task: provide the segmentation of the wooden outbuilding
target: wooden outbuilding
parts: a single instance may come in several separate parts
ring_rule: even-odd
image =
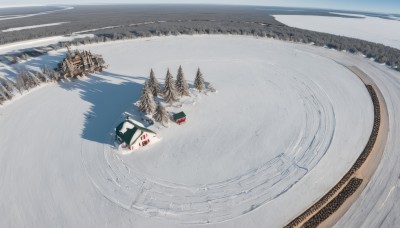
[[[180,125],[181,124],[186,122],[186,115],[183,111],[178,113],[177,113],[173,115],[173,119],[176,123]]]

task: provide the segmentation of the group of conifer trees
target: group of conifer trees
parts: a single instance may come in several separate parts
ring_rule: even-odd
[[[149,80],[145,82],[139,102],[138,106],[139,110],[149,115],[153,114],[155,121],[159,122],[164,125],[168,123],[169,119],[169,115],[164,106],[159,102],[156,105],[155,97],[162,97],[165,102],[171,104],[180,100],[178,99],[185,96],[191,96],[189,90],[189,85],[185,78],[183,71],[180,65],[178,72],[176,80],[173,77],[168,68],[163,88],[161,88],[156,78],[153,70],[151,69]],[[201,92],[207,89],[212,92],[215,92],[215,90],[211,84],[205,82],[202,74],[199,68],[194,81],[194,88]]]
[[[41,83],[45,83],[58,81],[62,78],[57,72],[45,66],[42,70],[34,72],[24,69],[20,69],[17,74],[14,82],[6,78],[0,77],[0,104],[7,100],[11,100],[14,96],[14,91],[17,90],[21,95],[24,91],[28,91],[33,88],[40,85]]]

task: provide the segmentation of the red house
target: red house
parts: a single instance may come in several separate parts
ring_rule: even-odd
[[[185,122],[186,120],[186,115],[183,111],[178,113],[177,113],[173,115],[173,118],[176,123],[180,125],[181,124]]]

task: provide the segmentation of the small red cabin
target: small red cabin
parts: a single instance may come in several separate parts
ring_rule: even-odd
[[[181,124],[185,122],[186,120],[186,115],[183,111],[178,113],[177,113],[173,115],[173,118],[176,123],[180,125]]]

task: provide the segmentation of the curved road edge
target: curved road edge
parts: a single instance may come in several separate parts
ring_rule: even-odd
[[[346,66],[339,63],[356,75],[365,85],[371,96],[374,107],[378,112],[374,117],[374,125],[379,124],[379,127],[375,126],[366,147],[358,160],[360,160],[362,156],[370,145],[371,140],[373,143],[372,148],[366,158],[358,168],[357,161],[345,176],[325,195],[301,214],[288,223],[285,227],[314,227],[318,226],[325,227],[331,227],[342,217],[361,194],[370,180],[378,166],[382,157],[388,137],[389,127],[389,116],[385,100],[380,90],[373,80],[356,66]],[[361,181],[349,195],[344,192],[355,179]],[[376,137],[373,133],[378,129]],[[377,101],[373,100],[377,97]],[[353,173],[353,169],[356,169]],[[343,195],[345,198],[343,201]]]
[[[365,162],[361,167],[355,174],[356,177],[364,180],[363,182],[354,194],[333,214],[323,223],[321,223],[322,228],[327,226],[331,227],[344,215],[351,206],[358,198],[366,187],[379,165],[383,154],[385,149],[386,143],[388,138],[389,128],[389,117],[386,102],[381,91],[374,81],[365,73],[356,66],[344,66],[347,68],[357,76],[363,81],[365,85],[370,85],[374,90],[379,101],[380,105],[380,120],[379,133],[373,148],[370,154]]]

